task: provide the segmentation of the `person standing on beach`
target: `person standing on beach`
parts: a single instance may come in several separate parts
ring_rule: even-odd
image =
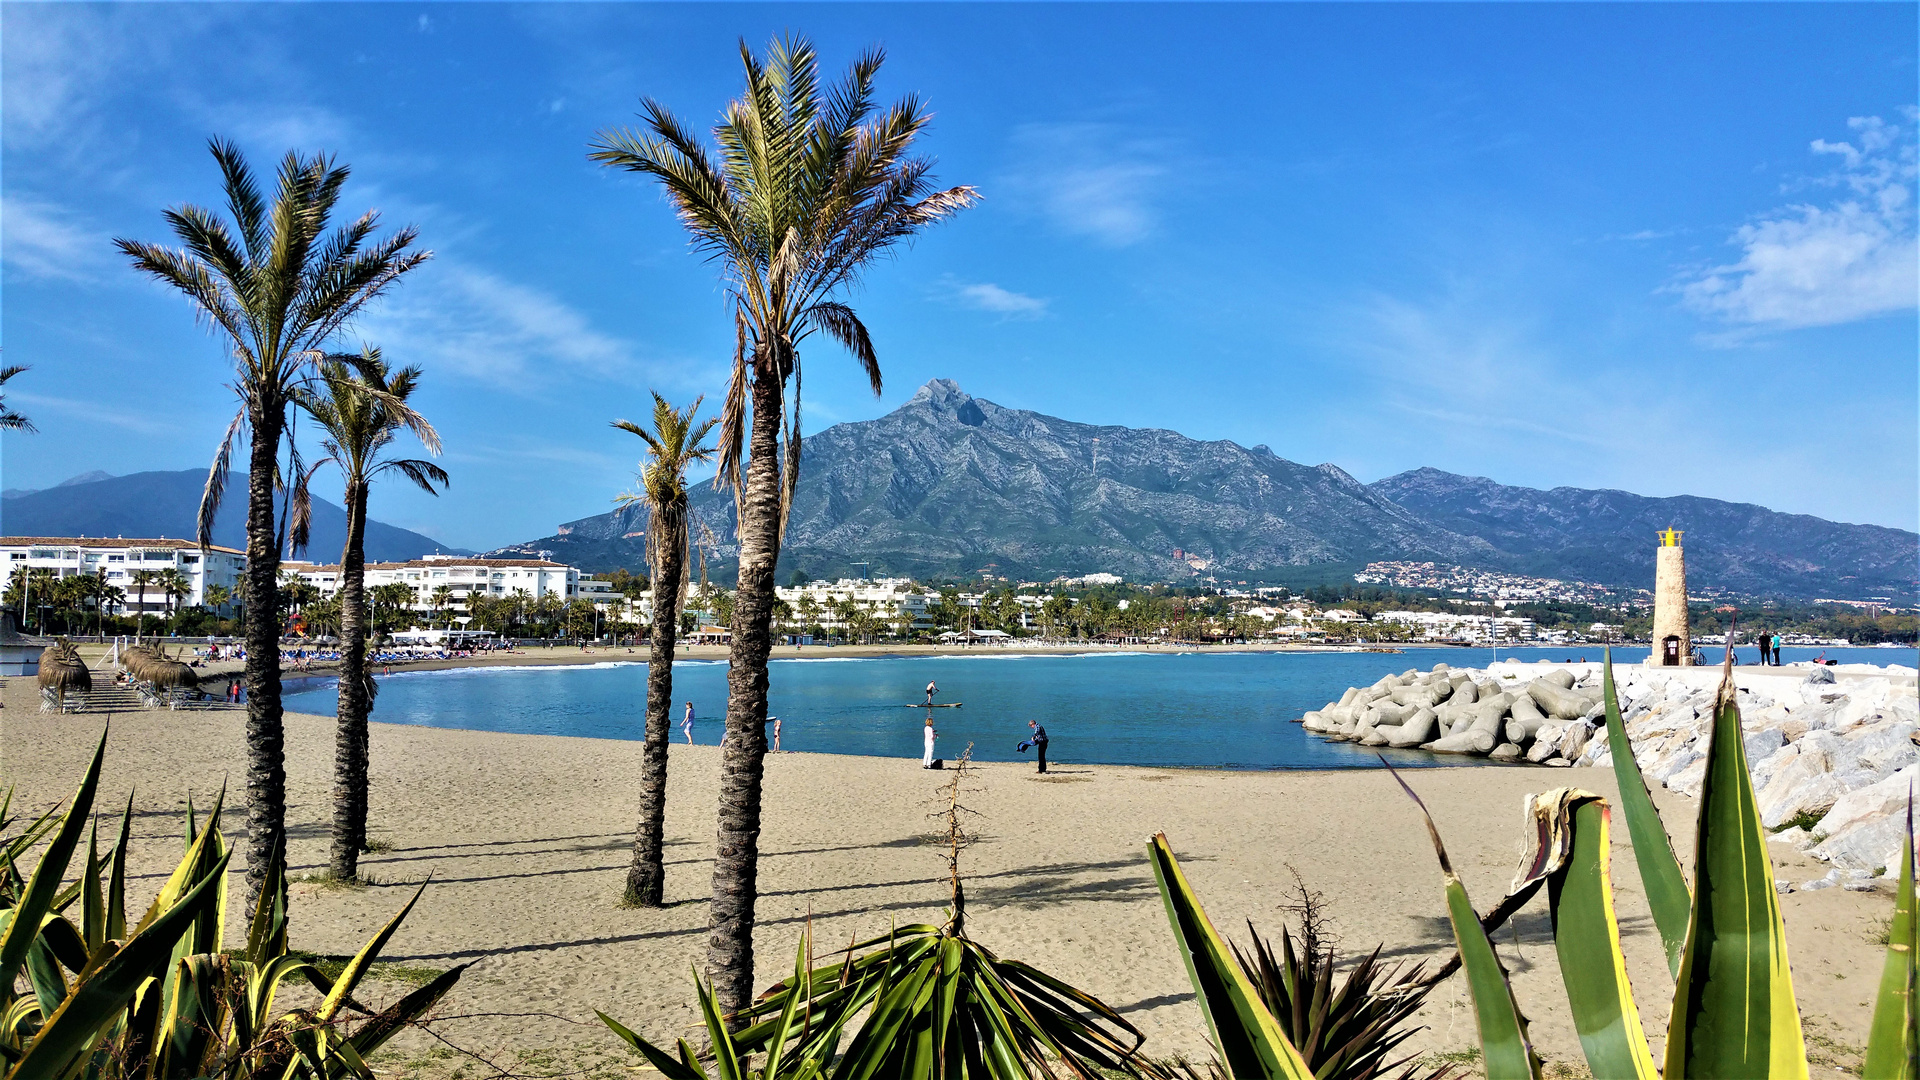
[[[936,683],[931,679],[926,688],[926,706],[933,706],[933,699],[937,691]]]
[[[685,704],[685,712],[682,724],[683,731],[689,744],[693,744],[692,727],[695,719],[693,703],[688,700]]]
[[[936,733],[931,714],[929,714],[924,725],[924,737],[923,768],[929,769],[933,767]]]
[[[1049,740],[1046,730],[1035,721],[1029,721],[1029,726],[1032,730],[1031,741],[1037,753],[1037,759],[1038,763],[1037,772],[1044,775],[1047,771],[1047,751]]]

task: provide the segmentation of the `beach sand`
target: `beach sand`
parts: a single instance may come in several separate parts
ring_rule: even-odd
[[[639,742],[486,733],[374,724],[371,835],[384,849],[361,862],[376,886],[353,890],[303,882],[292,887],[293,945],[324,954],[353,952],[430,876],[432,882],[385,957],[417,969],[472,963],[432,1030],[516,1075],[626,1074],[629,1058],[592,1015],[597,1007],[661,1043],[696,1031],[690,968],[703,960],[719,750],[680,743],[670,753],[668,908],[636,911],[618,906],[635,812]],[[1053,725],[1055,771],[1043,779],[1019,764],[980,765],[966,798],[981,840],[964,854],[970,932],[1001,955],[1029,961],[1100,996],[1145,1031],[1149,1053],[1207,1055],[1206,1034],[1142,851],[1150,834],[1165,830],[1218,928],[1244,941],[1246,920],[1277,936],[1294,870],[1325,897],[1346,955],[1384,944],[1386,957],[1442,960],[1451,947],[1434,856],[1416,811],[1383,771],[1195,772],[1077,764],[1072,725]],[[756,945],[761,986],[785,976],[809,918],[822,953],[906,922],[942,922],[948,897],[940,850],[922,839],[936,829],[936,788],[952,774],[921,771],[917,761],[786,753],[768,758]],[[138,712],[114,715],[99,806],[116,809],[135,791],[134,888],[142,905],[177,858],[186,796],[205,808],[222,782],[245,783],[241,712]],[[1798,993],[1818,1076],[1857,1064],[1885,949],[1873,939],[1892,907],[1886,885],[1871,895],[1832,890],[1782,896]],[[1614,796],[1610,770],[1476,767],[1411,770],[1405,775],[1427,801],[1476,904],[1486,910],[1503,894],[1521,852],[1523,795],[1570,783]],[[0,783],[19,785],[15,807],[46,808],[69,798],[106,716],[38,714],[30,679],[8,679],[0,722]],[[1542,898],[1498,938],[1541,1053],[1569,1076],[1586,1072],[1567,1014]],[[326,865],[332,718],[288,716],[290,859],[296,875],[313,875]],[[1626,950],[1642,1015],[1658,1051],[1671,988],[1621,825],[1615,824],[1614,875]],[[1423,1053],[1464,1050],[1476,1042],[1465,986],[1455,977],[1433,994],[1413,1046]],[[415,1032],[385,1057],[389,1074],[493,1076],[493,1070]],[[1657,791],[1684,863],[1691,861],[1692,802]],[[1773,844],[1779,877],[1818,878],[1825,867]],[[386,981],[369,995],[387,1001],[408,987]],[[225,821],[237,843],[241,815]]]

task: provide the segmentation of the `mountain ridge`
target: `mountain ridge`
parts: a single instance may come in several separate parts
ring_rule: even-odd
[[[969,577],[984,570],[1030,581],[1105,570],[1141,580],[1183,580],[1202,574],[1271,581],[1333,580],[1372,560],[1430,561],[1630,587],[1650,585],[1655,531],[1671,525],[1693,530],[1690,570],[1695,584],[1767,595],[1857,598],[1890,592],[1909,599],[1919,590],[1920,535],[1880,526],[1852,525],[1694,496],[1659,498],[1567,487],[1541,491],[1423,467],[1365,485],[1333,463],[1308,466],[1226,440],[1197,441],[1169,430],[1085,424],[972,397],[951,380],[935,379],[886,416],[828,428],[804,440],[802,471],[781,564],[819,575],[853,572]],[[644,566],[645,507],[632,506],[564,523],[549,537],[495,550],[503,554],[543,550],[594,571]],[[711,552],[722,569],[730,565],[733,508],[730,496],[702,484],[690,496],[695,514],[722,539]]]
[[[54,487],[0,499],[0,532],[7,535],[174,538],[196,538],[198,507],[207,474],[203,469],[143,472],[96,480],[77,477]],[[399,561],[434,552],[466,554],[424,535],[369,519],[365,539],[368,560]],[[346,516],[343,507],[315,496],[309,546],[303,556],[322,562],[337,561],[345,544]],[[216,518],[212,539],[215,544],[245,549],[246,475],[230,473],[226,498]]]

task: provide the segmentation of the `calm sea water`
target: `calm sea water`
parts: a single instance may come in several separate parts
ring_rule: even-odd
[[[939,683],[939,702],[964,702],[963,707],[933,710],[940,756],[955,757],[971,742],[978,760],[1015,761],[1030,718],[1045,724],[1051,737],[1050,758],[1066,762],[1263,769],[1377,767],[1373,749],[1320,741],[1291,721],[1355,685],[1368,685],[1382,675],[1443,662],[1455,667],[1482,666],[1492,657],[1487,650],[1410,649],[1402,653],[1103,653],[1037,656],[993,655],[872,658],[779,655],[770,666],[770,713],[780,717],[785,750],[919,758],[926,710],[917,707],[929,679]],[[643,661],[591,665],[405,672],[381,678],[375,721],[518,733],[636,739],[642,735],[647,672]],[[678,725],[687,700],[695,706],[694,741],[716,745],[722,733],[727,667],[721,661],[684,661],[675,665],[674,738],[685,741]],[[287,695],[288,710],[326,715],[335,710],[331,681]],[[1846,662],[1915,664],[1912,650],[1829,649],[1826,656]],[[1600,659],[1597,649],[1501,649],[1500,658]],[[1389,751],[1396,765],[1434,764],[1426,753]],[[1644,660],[1646,649],[1615,651],[1621,663]],[[1823,650],[1786,649],[1786,660],[1808,659]]]

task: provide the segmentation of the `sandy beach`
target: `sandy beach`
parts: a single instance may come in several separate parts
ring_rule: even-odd
[[[624,1075],[629,1059],[592,1016],[597,1007],[660,1042],[694,1030],[691,968],[703,958],[719,751],[681,743],[671,750],[668,908],[635,911],[618,906],[634,815],[639,742],[486,733],[374,724],[371,833],[382,850],[362,860],[371,888],[293,887],[293,944],[324,955],[353,951],[430,876],[432,883],[385,958],[417,971],[473,963],[432,1026],[445,1039],[494,1063],[489,1067],[416,1033],[385,1058],[390,1075]],[[1387,956],[1441,960],[1451,947],[1433,854],[1413,808],[1381,771],[1224,772],[1076,765],[1071,729],[1055,731],[1056,771],[1043,779],[1021,765],[982,765],[968,797],[982,840],[965,854],[971,932],[998,953],[1032,962],[1101,996],[1141,1028],[1153,1055],[1206,1055],[1206,1036],[1142,850],[1150,833],[1167,831],[1218,927],[1244,940],[1246,919],[1277,935],[1291,867],[1326,897],[1346,954],[1384,944]],[[762,985],[783,976],[809,918],[822,951],[904,922],[940,921],[947,898],[938,850],[924,842],[942,775],[911,761],[787,753],[768,759],[757,952]],[[136,889],[143,904],[176,857],[186,796],[204,807],[224,780],[242,782],[242,713],[227,710],[115,714],[99,805],[115,807],[134,791]],[[1782,896],[1798,995],[1818,1076],[1857,1066],[1884,948],[1874,940],[1892,905],[1886,886],[1865,895],[1835,889]],[[1484,910],[1504,892],[1520,853],[1522,796],[1571,782],[1613,796],[1611,771],[1479,767],[1418,770],[1409,776],[1432,809],[1476,904]],[[107,716],[39,714],[30,680],[8,679],[0,722],[0,782],[19,786],[15,807],[44,808],[68,798]],[[1499,941],[1540,1050],[1563,1075],[1587,1075],[1565,1005],[1541,899]],[[288,716],[290,860],[298,876],[325,866],[333,718]],[[1650,1035],[1664,1029],[1670,986],[1622,830],[1616,829],[1615,880],[1630,972]],[[1453,979],[1431,997],[1415,1044],[1422,1053],[1461,1051],[1476,1042],[1464,985]],[[1693,807],[1688,799],[1656,792],[1684,861],[1690,861]],[[1826,868],[1773,844],[1778,876],[1804,881]],[[378,1001],[408,989],[389,980],[370,995]]]

